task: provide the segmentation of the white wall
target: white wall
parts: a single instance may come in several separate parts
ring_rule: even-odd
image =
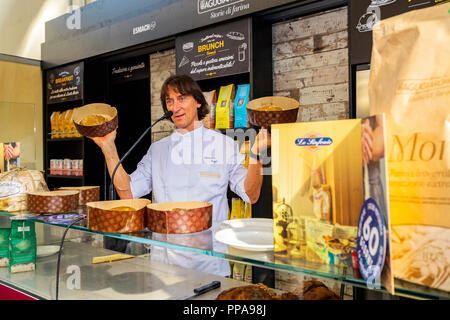
[[[0,30],[3,30],[0,34],[0,53],[31,59],[41,60],[41,43],[45,42],[45,22],[51,20],[68,12],[70,3],[77,4],[83,1],[57,0],[0,0]]]

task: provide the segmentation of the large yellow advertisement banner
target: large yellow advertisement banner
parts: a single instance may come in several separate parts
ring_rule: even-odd
[[[384,156],[385,137],[384,130],[384,115],[377,115],[363,120],[359,119],[317,122],[280,124],[272,125],[272,173],[274,232],[274,254],[277,261],[294,264],[308,262],[316,264],[311,268],[322,269],[326,264],[343,273],[350,271],[352,276],[360,277],[359,272],[361,264],[358,247],[362,243],[359,239],[358,230],[363,205],[368,198],[379,206],[383,222],[378,225],[386,236],[383,243],[377,242],[371,255],[376,257],[377,248],[381,253],[378,267],[380,271],[370,280],[365,273],[362,277],[369,282],[382,283],[389,292],[393,293],[393,280],[390,265],[389,215],[387,201],[388,191],[386,185],[386,162]],[[364,263],[370,267],[372,260],[367,254]]]

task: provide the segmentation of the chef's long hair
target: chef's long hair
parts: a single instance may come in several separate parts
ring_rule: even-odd
[[[169,86],[176,90],[183,95],[190,95],[202,106],[197,109],[199,122],[209,113],[208,104],[198,83],[189,76],[187,75],[173,75],[166,79],[162,86],[161,91],[160,97],[164,112],[166,113],[168,111],[166,103],[166,99],[168,96]]]

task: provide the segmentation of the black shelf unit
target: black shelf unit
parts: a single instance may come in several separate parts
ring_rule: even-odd
[[[61,112],[81,106],[85,104],[85,99],[81,99],[50,104],[46,103],[47,99],[45,89],[44,91],[43,111],[44,145],[44,166],[45,170],[44,175],[47,184],[50,190],[54,190],[60,187],[76,186],[99,185],[103,189],[104,171],[104,162],[103,157],[94,142],[87,138],[83,137],[59,138],[51,139],[51,123],[50,118],[53,112],[57,111]],[[50,160],[53,159],[79,159],[83,160],[83,170],[82,175],[78,176],[72,175],[58,175],[50,174]],[[43,70],[43,78],[45,84],[46,74],[50,70]]]

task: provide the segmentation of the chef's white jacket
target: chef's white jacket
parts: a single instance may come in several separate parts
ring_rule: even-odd
[[[250,202],[244,188],[244,182],[248,170],[242,165],[246,155],[240,153],[238,144],[231,138],[213,130],[207,129],[202,126],[189,132],[182,134],[177,130],[169,136],[151,144],[147,153],[138,164],[136,170],[130,175],[133,198],[139,198],[153,191],[154,202],[201,201],[213,203],[213,217],[212,228],[228,218],[228,211],[227,188],[230,184],[230,189],[238,195],[246,202]],[[200,254],[152,246],[151,259],[188,268],[225,276],[230,274],[228,261]],[[224,245],[212,240],[214,250],[225,250]]]

